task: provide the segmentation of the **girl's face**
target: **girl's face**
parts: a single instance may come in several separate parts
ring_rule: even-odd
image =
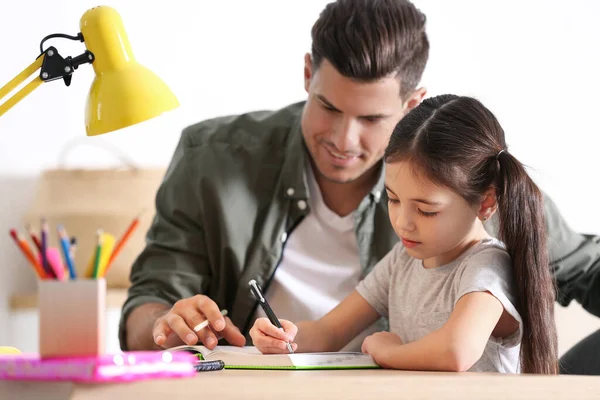
[[[478,217],[480,205],[470,205],[459,195],[447,188],[439,186],[428,179],[425,175],[420,173],[407,162],[396,162],[386,164],[386,189],[389,200],[389,217],[394,229],[406,248],[409,255],[415,258],[423,260],[423,265],[427,268],[437,267],[451,262],[465,250],[477,241],[487,236]]]

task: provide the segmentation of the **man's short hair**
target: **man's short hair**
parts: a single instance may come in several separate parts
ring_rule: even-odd
[[[401,98],[415,90],[420,80],[428,58],[429,44],[425,30],[426,18],[409,0],[338,0],[327,5],[312,28],[312,51],[313,69],[317,69],[326,58],[343,76],[363,82],[370,82],[395,74],[401,81]]]

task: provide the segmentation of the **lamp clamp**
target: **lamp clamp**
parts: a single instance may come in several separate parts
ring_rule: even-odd
[[[73,71],[77,69],[80,65],[94,62],[94,54],[87,50],[83,53],[73,58],[69,56],[65,58],[60,55],[55,47],[49,46],[40,56],[40,57],[44,56],[40,72],[40,79],[45,82],[47,82],[62,78],[67,86],[70,86]]]

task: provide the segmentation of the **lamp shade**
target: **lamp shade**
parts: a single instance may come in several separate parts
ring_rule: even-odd
[[[175,96],[163,81],[151,71],[138,63],[134,56],[120,16],[113,8],[105,6],[100,6],[88,10],[81,18],[80,26],[87,49],[94,54],[93,67],[96,75],[88,95],[85,113],[87,135],[92,136],[114,131],[152,118],[177,107],[179,104]]]

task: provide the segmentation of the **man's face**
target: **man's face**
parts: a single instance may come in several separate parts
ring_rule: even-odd
[[[424,90],[417,91],[405,102],[400,96],[400,80],[393,76],[369,83],[357,82],[343,76],[325,59],[316,71],[312,71],[312,60],[308,54],[305,60],[305,87],[308,93],[308,99],[302,115],[302,130],[306,144],[316,167],[321,176],[336,183],[345,183],[354,181],[370,170],[382,157],[394,127],[406,112],[417,105],[425,94]]]

